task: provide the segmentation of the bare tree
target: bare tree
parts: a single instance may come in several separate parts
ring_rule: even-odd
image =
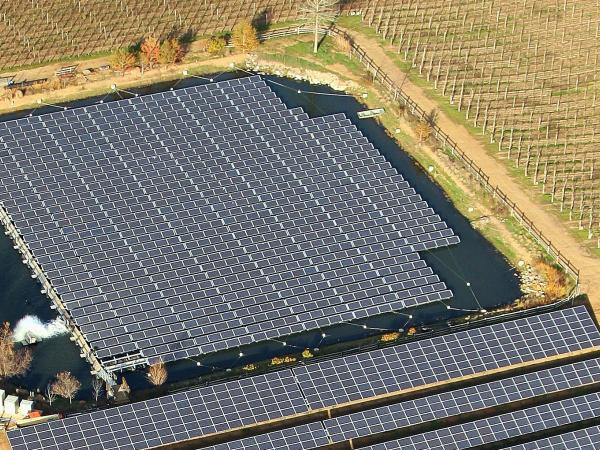
[[[104,382],[99,378],[94,377],[91,382],[95,400],[97,402],[103,390]]]
[[[52,387],[52,384],[48,384],[46,387],[45,394],[47,399],[51,407],[55,399],[56,399],[57,395],[54,391]]]
[[[30,349],[21,347],[17,347],[13,339],[13,333],[8,322],[5,322],[0,331],[0,380],[7,378],[23,375],[30,367],[32,356]]]
[[[55,382],[51,386],[52,391],[61,397],[69,399],[70,403],[77,393],[81,387],[81,383],[68,371],[64,371],[57,373]]]
[[[317,54],[319,40],[318,33],[321,26],[333,22],[337,14],[335,7],[339,0],[306,0],[304,6],[300,7],[300,12],[308,24],[314,27],[314,41],[313,52]]]
[[[165,383],[167,379],[168,375],[167,370],[163,362],[159,362],[149,366],[148,371],[147,377],[151,384],[155,386],[159,386]]]

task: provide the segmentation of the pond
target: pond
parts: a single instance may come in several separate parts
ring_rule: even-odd
[[[173,381],[195,377],[213,369],[230,367],[286,353],[292,348],[313,348],[362,337],[384,330],[404,329],[409,326],[444,321],[467,313],[463,310],[489,309],[510,303],[520,296],[519,283],[514,270],[503,257],[455,208],[438,185],[388,136],[383,128],[373,119],[358,119],[357,113],[365,107],[350,96],[321,95],[336,93],[329,88],[265,75],[272,88],[288,107],[302,107],[311,117],[343,112],[448,224],[462,240],[459,245],[422,253],[421,257],[427,262],[454,293],[451,311],[439,303],[417,308],[403,314],[391,314],[361,321],[360,326],[346,324],[328,329],[324,339],[320,331],[285,338],[286,346],[277,342],[260,343],[244,349],[242,358],[237,351],[205,357],[200,368],[194,361],[184,361],[171,365],[168,378]],[[30,275],[8,237],[2,234],[0,238],[0,321],[9,321],[14,325],[27,314],[46,322],[56,319],[56,312],[50,309],[50,302],[40,291],[40,286]],[[87,363],[79,357],[79,350],[65,334],[43,340],[33,347],[34,359],[31,371],[26,376],[11,381],[30,390],[43,389],[58,370],[69,370],[81,379],[84,389],[79,397],[89,396],[91,378]],[[190,78],[176,82],[162,83],[135,90],[143,94],[207,83],[199,78]],[[142,372],[127,374],[128,383],[135,389],[147,386]],[[98,102],[98,97],[69,103],[69,107],[82,106]],[[25,111],[0,117],[0,122],[28,115],[30,111]],[[218,81],[248,75],[241,73],[227,73],[218,75]],[[120,94],[110,94],[102,99],[106,101],[118,99]],[[35,115],[51,111],[52,107],[32,111]],[[297,93],[310,90],[315,93]],[[414,318],[407,319],[409,312]]]

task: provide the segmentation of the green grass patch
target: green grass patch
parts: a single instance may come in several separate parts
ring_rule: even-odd
[[[313,44],[310,35],[299,36],[292,44],[283,47],[279,46],[267,45],[263,48],[259,48],[257,53],[266,59],[299,68],[310,70],[329,71],[328,66],[339,64],[343,65],[355,74],[363,74],[364,70],[358,61],[352,59],[348,56],[335,51],[333,40],[329,37],[325,37],[321,42],[317,53],[313,54]]]

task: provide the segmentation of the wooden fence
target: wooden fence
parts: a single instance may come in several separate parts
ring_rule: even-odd
[[[468,171],[473,174],[484,189],[490,193],[509,210],[510,214],[519,221],[523,227],[561,268],[575,279],[577,285],[579,280],[579,269],[567,258],[561,252],[508,196],[497,186],[493,186],[485,173],[466,153],[461,150],[453,139],[435,123],[432,126],[432,133],[445,149],[462,162]],[[334,25],[328,28],[319,29],[319,33],[334,36],[341,36],[349,42],[351,47],[351,56],[358,59],[372,76],[374,81],[380,84],[394,101],[399,103],[415,117],[419,120],[425,120],[429,119],[429,114],[425,111],[396,84],[352,38],[349,34]],[[292,26],[271,31],[260,34],[260,39],[264,40],[288,36],[310,33],[314,32],[314,28],[303,26]]]

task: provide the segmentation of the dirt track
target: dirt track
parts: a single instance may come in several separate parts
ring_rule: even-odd
[[[489,176],[489,180],[492,185],[497,185],[513,201],[519,206],[544,234],[560,251],[567,258],[580,270],[580,281],[581,291],[588,294],[597,316],[600,317],[600,259],[593,256],[571,236],[565,225],[550,213],[546,211],[544,206],[531,198],[524,190],[510,175],[506,167],[499,161],[487,153],[486,148],[463,126],[455,122],[439,110],[437,102],[428,97],[425,91],[408,80],[404,73],[385,53],[378,42],[359,33],[345,29],[353,38],[369,55],[398,85],[402,85],[402,90],[426,111],[436,109],[440,112],[437,117],[437,123],[480,168]]]

